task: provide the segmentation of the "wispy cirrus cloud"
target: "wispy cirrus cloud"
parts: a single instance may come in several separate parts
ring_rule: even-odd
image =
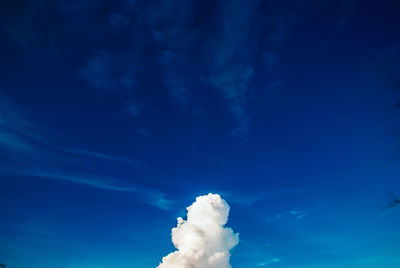
[[[232,133],[239,136],[243,136],[249,131],[248,127],[249,123],[249,115],[247,111],[247,99],[249,92],[250,83],[254,74],[254,50],[252,38],[258,38],[251,35],[251,31],[255,30],[252,21],[255,15],[255,10],[257,6],[257,2],[244,4],[240,1],[226,1],[220,8],[220,27],[216,39],[214,53],[211,68],[210,83],[215,89],[219,90],[226,102],[228,108],[232,114],[237,119],[238,124]]]
[[[218,101],[233,118],[236,123],[231,132],[232,135],[244,138],[250,130],[251,112],[248,108],[248,103],[254,93],[252,82],[255,75],[257,66],[263,66],[258,63],[258,58],[262,59],[263,49],[259,49],[260,44],[265,43],[268,38],[270,42],[278,42],[278,35],[274,35],[276,40],[272,40],[266,32],[265,26],[260,27],[256,20],[262,20],[265,15],[258,10],[268,11],[268,8],[257,2],[246,3],[237,0],[222,2],[209,2],[207,14],[198,6],[202,3],[194,1],[176,2],[172,1],[157,3],[142,1],[136,1],[121,5],[121,9],[114,10],[107,18],[111,30],[114,34],[127,36],[126,40],[130,45],[130,49],[124,49],[127,57],[121,57],[105,50],[97,53],[88,59],[87,64],[79,70],[80,74],[89,84],[101,90],[113,90],[119,92],[124,92],[128,89],[134,92],[133,84],[136,79],[136,71],[146,64],[152,64],[154,70],[172,99],[187,109],[194,105],[207,106],[216,101],[201,97],[205,91],[212,92],[211,96]],[[274,63],[279,60],[272,48],[268,48],[274,55]],[[150,47],[152,51],[151,56],[145,53]]]
[[[166,210],[170,209],[173,201],[167,198],[165,193],[160,191],[128,183],[122,183],[121,180],[110,177],[90,174],[75,174],[62,171],[58,173],[48,173],[44,171],[25,171],[16,173],[28,177],[35,177],[55,180],[59,180],[92,188],[110,191],[119,192],[136,195],[138,200],[142,202],[161,209]]]
[[[305,265],[293,265],[290,267],[297,268],[318,268],[322,267],[324,268],[347,267],[364,268],[387,267],[397,267],[400,263],[400,258],[395,258],[377,254],[365,256],[359,256],[343,259],[345,260],[333,260],[335,261],[330,260],[329,262],[325,261],[312,261]]]
[[[276,215],[271,217],[267,217],[266,221],[271,222],[283,220],[299,220],[303,218],[309,214],[310,213],[306,211],[290,210],[291,211],[276,214]]]
[[[122,110],[128,115],[135,117],[140,116],[143,106],[133,97],[136,84],[136,74],[139,64],[139,55],[135,53],[110,53],[103,50],[94,52],[92,56],[88,58],[85,65],[78,69],[78,75],[93,87],[105,92],[115,92],[123,96],[122,106]]]
[[[13,177],[34,177],[62,181],[96,189],[123,193],[134,196],[137,201],[165,210],[169,209],[173,201],[167,198],[167,195],[162,191],[150,188],[134,183],[131,179],[113,175],[111,171],[103,170],[101,175],[93,170],[90,165],[85,165],[85,162],[92,161],[101,161],[102,166],[106,163],[114,165],[122,165],[126,167],[141,168],[135,161],[102,153],[79,149],[68,149],[58,146],[44,143],[45,137],[41,137],[35,130],[32,123],[25,119],[18,107],[5,97],[0,97],[0,142],[0,174]]]
[[[255,265],[258,267],[262,267],[269,266],[269,265],[282,261],[278,258],[274,258],[263,262],[261,262]]]
[[[146,165],[137,161],[130,159],[113,155],[102,153],[95,151],[83,149],[71,148],[60,148],[60,150],[66,153],[70,153],[72,155],[76,157],[83,156],[81,157],[94,158],[100,160],[116,162],[126,165],[128,165],[137,168],[142,168],[146,167]]]
[[[91,57],[87,59],[86,65],[82,67],[78,70],[79,75],[95,88],[106,91],[116,91],[125,95],[130,95],[135,83],[134,74],[138,64],[138,56],[130,53],[125,53],[112,54],[102,50],[94,53]]]
[[[176,13],[160,13],[159,19],[168,23],[160,30],[155,30],[155,39],[162,47],[167,46],[161,51],[160,61],[163,71],[164,82],[172,97],[184,105],[198,93],[195,88],[208,87],[215,89],[229,112],[236,119],[237,124],[232,133],[238,136],[244,137],[248,131],[250,116],[246,108],[247,104],[247,96],[253,73],[252,49],[250,33],[252,16],[256,6],[255,2],[245,5],[239,1],[228,1],[220,5],[216,4],[212,6],[214,14],[206,17],[203,23],[209,31],[207,35],[192,26],[196,17],[195,2],[188,2],[183,6],[178,6],[181,11],[178,19],[166,17]],[[174,8],[172,5],[165,8]],[[155,21],[149,21],[152,25]]]
[[[239,266],[244,267],[264,267],[269,266],[273,267],[277,263],[282,261],[282,258],[276,256],[271,254],[271,245],[267,243],[263,243],[252,241],[241,239],[239,247],[241,247],[241,253],[236,262]]]
[[[250,206],[257,202],[269,199],[281,198],[285,198],[289,195],[307,193],[311,188],[309,187],[302,187],[298,188],[293,188],[283,189],[265,192],[258,192],[248,193],[241,191],[240,192],[236,191],[230,191],[220,190],[219,192],[224,196],[228,198],[233,203],[239,204],[245,206]]]
[[[20,18],[16,24],[6,28],[6,32],[16,34],[12,39],[18,39],[21,44],[44,43],[73,51],[79,48],[82,54],[92,50],[89,56],[76,66],[78,76],[90,86],[104,92],[120,94],[122,111],[134,117],[142,116],[150,106],[135,93],[141,79],[156,81],[155,86],[151,85],[147,90],[159,94],[159,90],[166,90],[171,97],[185,109],[194,109],[193,115],[200,110],[228,113],[231,117],[231,134],[244,138],[251,129],[253,115],[252,102],[266,90],[274,90],[287,84],[279,73],[279,67],[287,44],[290,31],[294,31],[314,12],[316,7],[324,11],[335,11],[331,17],[326,20],[329,32],[325,39],[318,43],[330,43],[351,18],[354,10],[355,1],[338,5],[335,1],[324,1],[317,3],[305,1],[254,1],[247,3],[238,0],[228,1],[155,1],[121,1],[112,5],[106,1],[71,1],[61,0],[48,6],[58,15],[56,28],[44,27],[31,15],[25,17],[23,14],[36,14],[40,6],[28,5],[29,12],[25,11],[6,15],[6,22]],[[60,41],[55,45],[51,38],[56,30],[62,30],[68,39],[76,39],[73,47]],[[262,77],[263,83],[253,83]]]
[[[286,84],[280,74],[282,53],[288,41],[288,35],[308,19],[308,13],[316,7],[308,1],[296,1],[289,3],[285,1],[253,1],[249,3],[237,0],[231,1],[187,1],[183,2],[169,1],[161,2],[137,1],[122,2],[103,18],[107,26],[99,38],[108,42],[111,36],[124,39],[122,53],[115,53],[116,49],[105,48],[96,51],[79,70],[80,74],[90,85],[101,90],[115,91],[123,94],[135,92],[136,81],[142,79],[136,74],[151,65],[152,78],[160,80],[170,97],[185,109],[199,110],[198,106],[206,109],[213,105],[224,107],[216,109],[230,114],[234,125],[229,133],[244,139],[251,129],[252,115],[251,104],[261,91],[276,90]],[[354,4],[336,6],[332,0],[317,4],[319,9],[338,11],[338,19],[328,19],[326,23],[334,30],[326,39],[330,41],[351,16]],[[128,101],[134,101],[135,105],[123,110],[137,117],[145,106],[131,97],[127,97]],[[253,82],[261,76],[265,83],[261,86]],[[80,8],[82,16],[90,7]],[[92,7],[99,10],[102,5],[96,4]]]

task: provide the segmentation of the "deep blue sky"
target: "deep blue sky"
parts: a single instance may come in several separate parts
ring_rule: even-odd
[[[400,195],[399,125],[400,75],[400,4],[395,1],[204,1],[157,1],[43,0],[33,1],[13,0],[0,3],[0,261],[16,268],[31,267],[94,267],[139,268],[156,266],[173,247],[170,238],[170,230],[196,196],[210,192],[220,193],[232,207],[228,225],[240,234],[240,244],[232,251],[232,267],[321,268],[391,268],[400,267],[400,207],[393,203]]]

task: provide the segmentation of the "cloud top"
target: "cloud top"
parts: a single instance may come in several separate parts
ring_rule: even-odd
[[[226,201],[222,199],[219,194],[211,194],[197,197],[195,202],[187,208],[187,221],[179,217],[177,227],[172,229],[172,241],[177,250],[164,257],[158,268],[231,268],[229,261],[230,255],[229,251],[238,244],[238,234],[235,234],[231,228],[223,227],[227,222],[230,208]]]

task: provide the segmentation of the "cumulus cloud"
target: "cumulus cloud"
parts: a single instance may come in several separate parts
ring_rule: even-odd
[[[230,268],[231,266],[229,262],[231,249],[238,244],[238,234],[235,234],[231,228],[223,227],[227,223],[229,212],[229,205],[217,194],[211,194],[197,197],[195,202],[187,208],[187,221],[179,217],[177,227],[172,229],[172,241],[177,250],[164,257],[158,268]]]

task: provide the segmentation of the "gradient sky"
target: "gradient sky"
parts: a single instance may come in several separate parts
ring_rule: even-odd
[[[15,268],[82,268],[133,268],[156,267],[163,256],[174,250],[169,232],[197,196],[211,192],[221,194],[231,207],[228,225],[240,234],[240,243],[232,252],[231,264],[235,268],[260,267],[283,268],[400,268],[400,206],[395,201],[400,195],[400,116],[398,111],[400,96],[400,3],[396,1],[305,1],[220,1],[208,0],[190,1],[10,0],[0,3],[0,262]]]

